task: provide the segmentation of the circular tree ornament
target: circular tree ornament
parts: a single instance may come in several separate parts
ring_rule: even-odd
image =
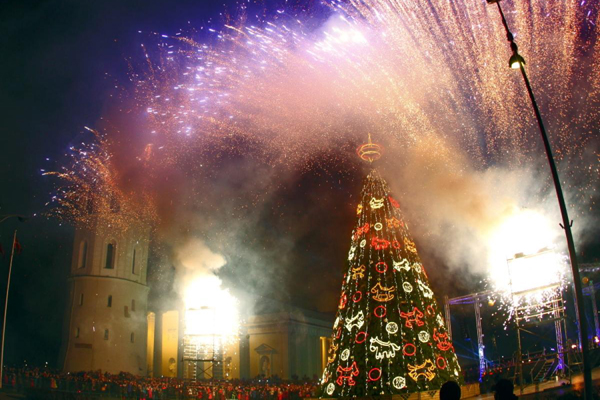
[[[386,331],[390,334],[394,334],[398,332],[398,324],[394,322],[388,322],[386,326]]]
[[[429,341],[430,337],[429,333],[425,331],[422,331],[418,333],[418,337],[421,342],[425,343]]]
[[[405,378],[400,376],[395,376],[392,381],[392,385],[394,388],[399,390],[405,388],[406,386],[406,380]]]
[[[326,391],[328,395],[332,395],[335,389],[335,385],[332,382],[327,385]]]
[[[403,282],[402,286],[405,292],[410,293],[414,290],[413,289],[412,285],[408,282]]]
[[[340,359],[341,357],[341,360],[345,361],[349,358],[350,352],[350,350],[349,349],[345,349],[341,354]]]

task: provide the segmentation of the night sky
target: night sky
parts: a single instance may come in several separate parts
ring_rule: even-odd
[[[220,12],[236,5],[209,1],[172,1],[7,1],[0,4],[0,122],[0,188],[0,214],[15,214],[34,216],[24,223],[12,218],[0,224],[0,239],[5,255],[0,259],[2,283],[7,273],[12,234],[16,228],[23,252],[15,257],[8,314],[5,364],[12,365],[26,361],[32,365],[56,366],[61,340],[64,309],[66,305],[73,235],[73,227],[43,216],[55,183],[52,178],[42,175],[42,170],[56,168],[66,161],[64,155],[70,146],[90,138],[83,127],[96,125],[100,118],[114,111],[114,81],[127,86],[128,59],[142,59],[140,45],[146,37],[137,31],[173,33],[190,26],[199,27],[221,18]],[[355,159],[348,173],[325,173],[318,168],[302,173],[286,173],[285,180],[268,200],[251,239],[246,245],[260,248],[258,263],[282,263],[281,278],[272,277],[276,268],[268,269],[270,290],[265,296],[314,310],[330,311],[334,309],[355,216],[355,203],[361,188],[362,172]],[[448,280],[448,271],[441,260],[425,251],[421,253],[428,271],[437,296],[463,294],[477,290],[477,278],[445,285],[435,284]],[[169,265],[150,264],[152,279],[163,290],[170,285]],[[235,175],[235,168],[249,167],[250,161],[232,157],[226,169],[210,178],[216,181],[226,180],[228,171]],[[332,291],[326,296],[316,293],[309,282],[301,286],[296,283],[307,276],[324,281]],[[230,194],[243,184],[231,178],[209,203],[216,204],[219,194]],[[225,267],[224,273],[236,290],[243,290],[244,280],[236,281],[236,274]],[[589,261],[598,255],[597,241],[585,248]],[[291,244],[285,236],[292,230],[294,240]]]
[[[69,1],[7,1],[0,4],[0,23],[2,27],[0,71],[0,98],[2,121],[0,140],[1,158],[0,185],[3,189],[0,198],[0,214],[39,215],[24,223],[19,223],[15,217],[0,224],[0,240],[6,254],[10,248],[13,232],[16,228],[24,251],[15,259],[10,297],[5,364],[15,364],[26,360],[36,365],[56,365],[60,345],[63,314],[68,292],[68,274],[74,229],[39,216],[43,212],[53,187],[50,179],[39,172],[50,165],[45,159],[60,160],[70,145],[82,139],[84,125],[94,125],[108,106],[112,80],[106,78],[107,74],[118,80],[126,79],[127,67],[126,59],[139,51],[139,30],[173,31],[186,26],[188,22],[201,25],[224,9],[218,2],[179,1],[176,7],[167,1],[91,2]],[[9,254],[2,258],[2,276],[6,276]]]

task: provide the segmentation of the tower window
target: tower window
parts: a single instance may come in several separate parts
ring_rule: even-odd
[[[75,338],[79,338],[80,334],[80,329],[78,326],[75,331]]]
[[[131,343],[134,343],[134,333],[132,332],[130,336],[130,339]]]
[[[79,299],[79,305],[81,306],[83,305],[84,295],[85,294],[81,293]]]
[[[87,250],[88,246],[87,241],[85,241],[85,240],[81,242],[80,247],[78,267],[82,269],[86,267],[87,259]]]
[[[112,295],[110,295],[108,296],[107,307],[112,307]]]
[[[124,316],[127,318],[131,317],[130,316],[128,306],[124,306]]]
[[[93,214],[94,212],[94,204],[93,199],[88,197],[86,203],[86,210],[88,214]]]
[[[133,251],[132,262],[132,274],[136,274],[136,250],[138,250],[134,247]]]
[[[106,260],[105,269],[114,269],[115,249],[116,245],[112,243],[108,243],[110,244],[107,244],[106,253]]]
[[[104,340],[108,340],[109,338],[109,330],[107,329],[105,329],[104,334]]]
[[[132,312],[135,311],[135,300],[132,299],[131,306],[131,310]]]

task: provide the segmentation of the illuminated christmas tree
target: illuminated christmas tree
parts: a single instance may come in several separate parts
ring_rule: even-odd
[[[328,355],[328,362],[322,377],[322,397],[375,396],[437,390],[448,380],[459,380],[460,368],[442,316],[416,248],[401,214],[399,204],[391,195],[386,183],[376,170],[372,170],[365,179],[360,202],[357,207],[357,225],[353,231],[348,259],[348,269],[343,279],[342,290]],[[358,149],[359,156],[370,163],[381,156],[379,145],[372,143],[369,136],[369,142]]]

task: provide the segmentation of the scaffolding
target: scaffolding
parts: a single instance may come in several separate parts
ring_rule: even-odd
[[[565,366],[564,356],[565,352],[566,325],[565,318],[565,306],[560,283],[553,283],[530,289],[513,292],[513,281],[511,277],[511,269],[523,267],[522,262],[528,259],[545,260],[537,257],[551,254],[551,250],[543,249],[536,254],[526,256],[520,253],[512,259],[507,260],[507,264],[510,282],[512,301],[515,305],[514,312],[514,321],[517,332],[518,349],[517,354],[517,368],[515,378],[518,378],[521,389],[523,385],[523,365],[521,341],[523,333],[539,336],[527,328],[536,325],[554,322],[554,327],[556,339],[556,352],[542,358],[546,360],[531,380],[541,380],[548,379],[554,375],[563,373]],[[481,309],[483,302],[500,294],[492,291],[485,291],[449,299],[445,297],[445,317],[450,337],[452,333],[450,306],[457,305],[473,304],[477,336],[477,351],[479,362],[479,377],[480,383],[488,367],[485,355],[485,348],[483,337]],[[527,296],[544,293],[540,300],[532,301],[527,301]],[[589,290],[593,293],[594,288],[592,284]]]
[[[215,309],[208,307],[202,307],[199,309],[190,309],[186,310],[186,331],[183,338],[183,374],[185,378],[190,379],[194,381],[199,380],[223,379],[223,354],[224,350],[219,335],[211,328],[215,326]]]

